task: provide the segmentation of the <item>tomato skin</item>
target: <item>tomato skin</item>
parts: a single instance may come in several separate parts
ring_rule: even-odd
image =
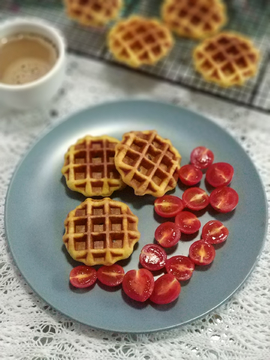
[[[209,203],[209,197],[205,190],[202,189],[198,187],[194,187],[188,189],[184,191],[182,198],[185,205],[185,206],[191,210],[201,210],[207,207]]]
[[[237,192],[232,188],[224,186],[225,187],[221,187],[217,188],[211,192],[210,197],[210,203],[213,208],[217,211],[222,213],[226,213],[231,211],[235,209],[238,204],[239,200],[239,197]]]
[[[165,266],[167,258],[167,254],[161,246],[154,244],[146,244],[142,249],[139,258],[140,264],[145,268],[151,271],[154,271],[162,269]]]
[[[156,213],[160,216],[166,218],[175,217],[179,212],[183,210],[184,206],[182,200],[178,197],[171,195],[165,195],[161,197],[156,199],[154,203],[154,208]]]
[[[179,226],[181,232],[185,234],[191,234],[195,233],[200,229],[201,225],[201,223],[197,216],[190,212],[186,211],[182,211],[177,215],[175,219],[175,223]]]
[[[122,283],[124,276],[125,272],[122,266],[121,266],[117,264],[114,264],[110,266],[103,266],[98,269],[97,273],[97,277],[100,282],[105,285],[110,286],[116,286]]]
[[[227,238],[229,234],[229,232],[228,228],[219,221],[217,220],[211,220],[204,225],[202,229],[202,239],[211,244],[218,244],[224,242]]]
[[[161,246],[166,248],[171,247],[177,244],[180,239],[181,235],[181,232],[179,228],[176,223],[170,222],[166,222],[158,226],[155,232],[155,238],[156,240]]]
[[[215,256],[215,251],[214,246],[202,240],[198,240],[200,241],[196,241],[190,246],[189,251],[189,256],[194,263],[198,265],[208,265],[214,260]]]
[[[190,157],[190,161],[192,165],[193,165],[199,169],[204,169],[211,165],[212,164],[214,159],[214,155],[212,151],[203,146],[199,146],[192,150]]]
[[[202,178],[203,174],[201,170],[197,168],[193,165],[188,164],[181,167],[178,173],[180,179],[183,184],[190,186],[192,186],[198,183],[199,183]]]
[[[167,260],[166,265],[166,271],[174,276],[179,281],[184,281],[190,279],[193,273],[195,266],[193,261],[188,257],[180,255],[179,255],[171,257]]]
[[[220,162],[212,164],[207,170],[206,175],[206,180],[211,186],[216,187],[224,186],[228,185],[231,181],[233,177],[234,173],[234,169],[229,163],[221,162]]]
[[[152,295],[150,296],[150,300],[156,304],[167,304],[173,302],[179,295],[181,291],[181,286],[178,280],[171,274],[165,274],[158,278],[155,282],[154,289]]]
[[[154,287],[154,278],[152,274],[149,270],[145,269],[140,269],[138,270],[131,270],[126,273],[123,280],[122,285],[123,290],[127,296],[134,300],[141,302],[145,301],[149,298],[153,291]]]
[[[97,273],[95,269],[95,268],[88,266],[81,265],[76,267],[71,270],[69,278],[70,282],[74,287],[79,288],[85,288],[89,287],[95,283],[97,279]]]

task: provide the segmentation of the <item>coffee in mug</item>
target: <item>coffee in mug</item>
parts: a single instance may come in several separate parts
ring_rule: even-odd
[[[0,83],[11,85],[23,85],[37,80],[47,74],[54,66],[58,58],[58,53],[54,44],[49,40],[44,37],[35,34],[21,33],[0,39]]]

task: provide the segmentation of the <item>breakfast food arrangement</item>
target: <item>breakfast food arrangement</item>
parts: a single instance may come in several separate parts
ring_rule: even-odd
[[[139,15],[133,15],[120,20],[123,2],[119,0],[104,1],[90,0],[81,2],[77,0],[65,0],[67,16],[85,26],[101,27],[106,26],[110,27],[107,33],[107,44],[110,51],[116,60],[131,67],[137,68],[143,65],[153,65],[168,55],[175,45],[173,33],[177,36],[196,40],[201,42],[194,49],[191,59],[195,69],[206,81],[214,83],[222,87],[240,86],[257,73],[260,54],[252,40],[239,33],[230,32],[230,28],[223,33],[221,29],[228,23],[226,6],[222,0],[163,0],[160,11],[160,19],[150,18]],[[114,21],[111,27],[110,21]],[[181,43],[177,46],[181,49]]]
[[[95,137],[88,135],[71,145],[66,154],[62,171],[65,176],[67,186],[72,190],[82,192],[88,198],[68,214],[65,223],[64,243],[68,252],[73,259],[84,264],[73,268],[70,274],[70,282],[74,288],[92,288],[97,281],[107,286],[121,286],[127,297],[139,302],[148,301],[157,304],[167,304],[177,300],[181,291],[181,281],[189,280],[197,266],[211,265],[216,255],[215,245],[225,242],[230,232],[223,223],[214,219],[203,224],[200,239],[190,244],[188,256],[179,254],[168,257],[165,249],[173,249],[180,242],[182,233],[186,236],[199,234],[202,224],[195,212],[206,209],[209,205],[217,212],[226,213],[235,209],[238,203],[238,194],[234,189],[228,186],[233,179],[234,169],[228,162],[214,162],[214,153],[203,145],[193,149],[190,155],[190,163],[180,167],[181,156],[170,140],[161,137],[155,130],[131,131],[124,134],[121,141],[107,136]],[[116,178],[132,188],[137,196],[152,195],[154,210],[161,222],[154,232],[155,243],[149,243],[143,246],[138,258],[140,268],[127,271],[117,262],[128,258],[133,253],[135,244],[140,240],[139,220],[125,203],[109,199],[107,190],[102,192],[104,181],[108,173],[108,163],[103,159],[109,159],[110,168],[114,173],[118,170]],[[182,194],[182,198],[165,193],[176,188],[178,181],[188,187]],[[205,174],[205,181],[214,189],[209,193],[197,186]],[[98,186],[100,191],[80,191],[89,187],[86,182],[94,182],[94,188]],[[83,181],[74,186],[74,179]],[[125,186],[118,186],[115,190],[121,191]],[[92,196],[104,197],[102,199],[93,199]]]
[[[1,0],[0,5],[0,252],[0,295],[2,328],[1,356],[6,359],[62,358],[147,359],[221,359],[267,359],[266,316],[270,310],[267,295],[270,255],[269,233],[270,153],[268,114],[260,114],[261,109],[270,110],[270,100],[266,92],[270,88],[269,55],[269,24],[270,5],[252,0],[74,0]]]

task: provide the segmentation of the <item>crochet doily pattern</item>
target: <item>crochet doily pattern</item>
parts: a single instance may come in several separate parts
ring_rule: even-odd
[[[0,325],[0,359],[28,360],[73,359],[111,360],[134,359],[139,360],[162,359],[203,360],[270,360],[270,295],[269,291],[270,277],[270,251],[269,234],[262,254],[253,272],[243,286],[223,305],[203,318],[192,323],[169,331],[137,335],[112,333],[96,330],[67,318],[46,304],[39,296],[35,294],[17,269],[7,246],[4,227],[4,205],[7,189],[13,173],[21,157],[39,137],[43,131],[59,123],[72,113],[85,107],[107,101],[128,98],[149,98],[189,108],[209,117],[229,132],[243,147],[256,165],[265,187],[269,205],[270,197],[270,116],[259,113],[189,91],[180,87],[146,77],[129,70],[70,55],[68,59],[67,75],[61,91],[49,105],[40,110],[25,112],[8,111],[0,107]]]

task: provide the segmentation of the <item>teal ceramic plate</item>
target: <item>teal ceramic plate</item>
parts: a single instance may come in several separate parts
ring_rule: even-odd
[[[193,112],[169,105],[146,101],[126,101],[100,105],[75,114],[43,136],[28,153],[17,168],[10,185],[6,201],[5,217],[6,233],[9,245],[17,266],[34,291],[54,308],[73,319],[96,328],[113,331],[137,333],[168,329],[194,321],[222,304],[241,286],[251,272],[262,249],[266,232],[267,215],[266,200],[262,184],[253,164],[241,146],[224,130],[205,118]],[[72,289],[69,284],[69,273],[73,266],[80,265],[69,257],[62,243],[63,223],[68,213],[84,200],[83,196],[68,190],[61,175],[64,155],[68,147],[85,134],[100,135],[105,134],[121,139],[123,133],[132,130],[156,129],[162,137],[169,138],[182,155],[182,164],[188,163],[191,150],[196,146],[203,145],[211,149],[215,155],[215,161],[223,161],[231,163],[236,171],[231,186],[238,192],[240,200],[236,210],[227,214],[218,214],[210,209],[198,215],[203,224],[213,218],[220,220],[229,228],[230,234],[228,239],[216,252],[216,258],[210,267],[197,267],[189,283],[183,285],[179,299],[172,304],[159,306],[153,305],[149,302],[140,303],[127,299],[120,288],[108,290],[97,284],[90,290],[81,291]],[[140,250],[145,244],[153,242],[153,234],[160,220],[154,216],[153,209],[154,198],[150,196],[140,197],[134,196],[132,189],[128,188],[123,191],[115,193],[112,198],[126,202],[139,218],[139,229],[141,233],[141,240],[130,258],[122,263],[126,271],[132,269],[137,269]],[[169,256],[180,254],[187,255],[190,244],[201,237],[200,234],[191,240],[180,241],[177,247]],[[180,196],[184,191],[178,185],[173,194]],[[201,180],[201,187],[206,189],[206,184]]]

